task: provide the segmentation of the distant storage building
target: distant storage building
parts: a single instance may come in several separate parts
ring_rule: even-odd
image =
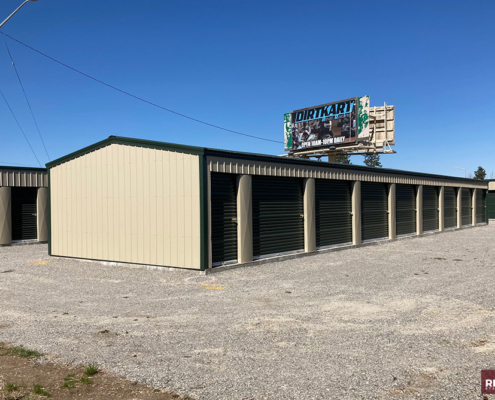
[[[37,241],[44,242],[48,241],[48,177],[47,170],[43,168],[28,168],[4,166],[0,166],[0,245],[10,245],[14,242],[31,241]]]
[[[51,255],[118,262],[205,270],[219,265],[248,263],[261,258],[316,251],[342,245],[358,245],[365,241],[396,238],[401,235],[421,235],[425,232],[441,231],[486,223],[485,200],[489,182],[468,179],[387,169],[347,165],[227,151],[119,137],[110,137],[100,142],[47,164],[50,182],[50,205],[51,209],[49,251]]]

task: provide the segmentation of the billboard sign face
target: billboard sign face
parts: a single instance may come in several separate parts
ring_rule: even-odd
[[[336,147],[348,144],[356,143],[359,139],[369,136],[369,126],[368,122],[369,106],[369,96],[361,98],[355,98],[294,111],[284,115],[284,142],[286,150],[293,151],[331,147]]]

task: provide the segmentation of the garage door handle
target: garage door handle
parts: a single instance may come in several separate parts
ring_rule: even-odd
[[[32,216],[37,216],[37,214],[32,214]]]
[[[237,221],[238,223],[237,218],[232,218],[231,221],[235,223],[237,223]]]
[[[304,218],[304,215],[302,214],[300,214],[300,218]]]

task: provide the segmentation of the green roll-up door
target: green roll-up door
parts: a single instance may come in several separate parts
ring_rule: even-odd
[[[257,176],[253,176],[252,182],[253,220],[253,253],[255,257],[304,249],[304,221],[303,196],[302,179],[292,178]]]
[[[437,187],[431,186],[423,186],[423,231],[431,231],[439,229],[439,214],[438,207],[439,209],[438,191]]]
[[[12,187],[11,191],[12,211],[12,240],[33,240],[37,239],[37,188],[25,187]]]
[[[220,263],[237,260],[237,212],[236,189],[236,175],[220,173],[211,173],[211,230],[212,252],[212,263]]]
[[[491,219],[495,219],[495,191],[489,191],[487,195],[486,196],[486,201],[487,219],[489,220]]]
[[[416,187],[413,185],[408,185],[396,184],[396,234],[399,235],[411,234],[416,233]]]
[[[462,188],[462,196],[461,201],[462,215],[461,213],[462,219],[462,224],[463,226],[472,225],[472,198],[471,189]]]
[[[316,224],[316,246],[319,247],[352,242],[352,211],[351,182],[347,181],[337,181],[331,180],[315,179],[315,202]]]
[[[444,187],[444,228],[453,228],[457,227],[457,213],[456,211],[457,207],[456,188],[452,187]]]
[[[388,192],[388,185],[382,183],[362,182],[361,186],[362,240],[379,239],[388,237],[388,200],[387,196]]]
[[[476,189],[476,223],[484,223],[486,220],[486,190]]]

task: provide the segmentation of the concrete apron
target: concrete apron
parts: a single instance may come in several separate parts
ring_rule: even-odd
[[[182,268],[163,266],[140,264],[109,261],[86,259],[71,257],[51,256],[55,258],[68,258],[77,260],[83,262],[97,263],[104,266],[135,268],[143,268],[156,271],[165,272],[189,272],[201,275],[208,275],[239,268],[250,267],[276,262],[281,262],[294,259],[312,256],[322,253],[339,251],[370,246],[383,245],[394,241],[418,238],[443,233],[447,233],[477,227],[488,226],[488,223],[480,223],[474,226],[464,226],[461,228],[448,228],[443,231],[428,231],[420,235],[415,234],[400,236],[394,239],[385,238],[381,239],[374,239],[355,245],[353,244],[339,245],[318,249],[314,252],[305,252],[301,250],[291,253],[263,258],[251,262],[238,264],[228,264],[215,267],[204,271]]]
[[[333,252],[356,248],[371,246],[381,245],[395,241],[417,238],[439,234],[452,232],[476,227],[487,226],[487,223],[479,223],[479,224],[468,226],[464,226],[461,228],[448,228],[443,231],[427,231],[420,235],[415,234],[400,236],[393,239],[386,238],[369,240],[357,245],[352,244],[340,245],[318,249],[314,252],[309,253],[300,251],[289,254],[263,258],[248,263],[238,264],[229,264],[215,267],[204,271],[200,271],[200,274],[207,275],[238,268],[247,267],[251,267],[264,264],[283,261],[300,258],[316,255],[320,253]]]

